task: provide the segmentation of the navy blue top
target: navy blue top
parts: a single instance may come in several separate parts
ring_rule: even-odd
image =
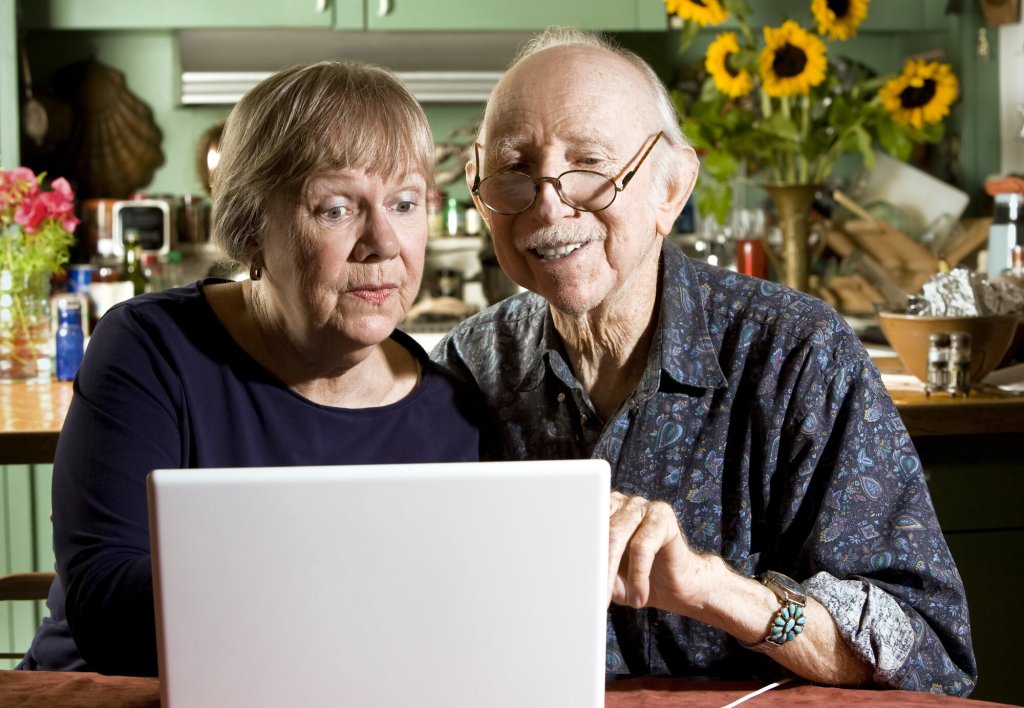
[[[157,666],[146,490],[146,474],[159,468],[467,461],[479,457],[475,401],[430,361],[421,347],[401,331],[391,337],[418,357],[423,373],[419,388],[398,403],[373,408],[349,409],[321,406],[300,396],[272,376],[238,346],[210,308],[202,289],[209,281],[139,297],[108,311],[95,330],[74,385],[74,396],[57,446],[52,492],[54,544],[59,581],[50,592],[51,615],[41,627],[21,667],[54,670],[78,669],[129,675],[156,675]]]

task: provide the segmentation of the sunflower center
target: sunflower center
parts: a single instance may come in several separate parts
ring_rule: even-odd
[[[850,4],[850,0],[828,0],[827,5],[829,9],[834,15],[838,19],[844,18],[849,12]]]
[[[723,67],[728,74],[732,77],[738,76],[740,72],[740,68],[736,65],[738,61],[735,53],[729,53],[726,57],[723,63]]]
[[[788,78],[799,76],[804,70],[807,64],[807,56],[804,50],[798,47],[788,43],[776,51],[772,64],[772,69],[775,75],[780,78]]]
[[[928,104],[934,97],[936,93],[936,84],[934,80],[930,79],[926,79],[918,86],[914,85],[906,87],[900,94],[900,101],[902,106],[907,109],[919,108]]]

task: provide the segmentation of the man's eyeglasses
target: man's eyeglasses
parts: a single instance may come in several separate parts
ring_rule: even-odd
[[[502,171],[480,180],[479,144],[475,145],[476,175],[472,191],[490,211],[505,215],[514,215],[528,210],[534,203],[542,182],[551,182],[562,202],[578,211],[598,212],[607,208],[613,203],[618,193],[624,190],[664,132],[660,131],[642,155],[635,168],[623,177],[621,187],[606,175],[590,170],[572,170],[564,172],[556,177],[532,177],[526,173],[515,171]]]

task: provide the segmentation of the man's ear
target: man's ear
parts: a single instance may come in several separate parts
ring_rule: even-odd
[[[465,169],[466,183],[477,211],[486,225],[488,230],[491,231],[491,211],[485,207],[477,195],[473,194],[473,190],[476,174],[476,165],[474,160],[466,163]]]
[[[679,148],[679,156],[676,161],[676,170],[669,181],[665,195],[658,207],[657,220],[657,231],[659,235],[665,236],[671,233],[675,222],[693,191],[697,177],[699,166],[699,161],[694,150],[690,146]]]

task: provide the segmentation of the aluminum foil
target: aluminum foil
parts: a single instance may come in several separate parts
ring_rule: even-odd
[[[921,295],[912,297],[908,309],[912,314],[934,316],[966,317],[973,316],[1024,313],[1024,283],[1014,278],[1003,278],[991,282],[982,274],[961,268],[944,273],[939,273],[928,280],[923,286]]]

